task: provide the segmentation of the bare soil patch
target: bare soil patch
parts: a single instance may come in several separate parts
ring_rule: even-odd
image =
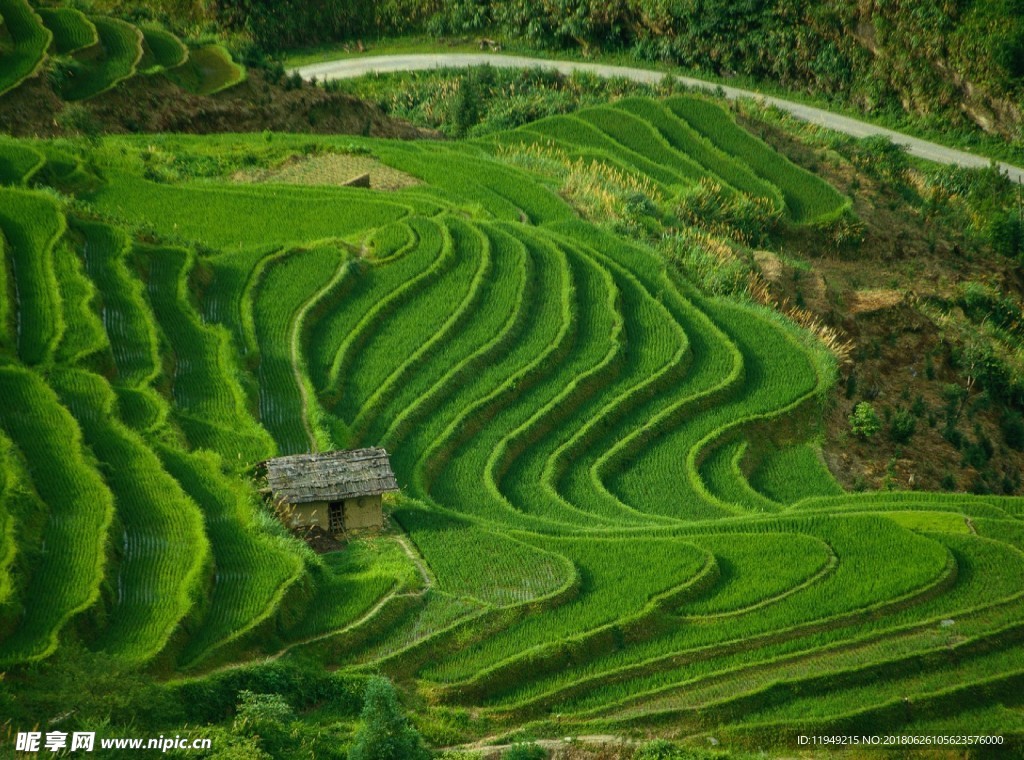
[[[4,132],[21,137],[50,137],[75,135],[85,125],[99,133],[153,133],[172,132],[200,134],[265,131],[331,134],[352,134],[403,139],[438,138],[438,134],[389,116],[377,107],[349,95],[309,85],[289,89],[270,79],[260,70],[250,68],[246,81],[220,93],[208,96],[194,95],[178,87],[161,75],[133,77],[104,94],[80,103],[62,102],[46,75],[36,76],[0,98],[0,121]],[[75,119],[65,118],[68,109],[73,109]]]
[[[824,425],[823,455],[832,473],[848,489],[896,488],[941,491],[977,490],[980,472],[967,461],[966,445],[984,442],[992,448],[988,485],[1021,493],[1024,455],[1004,443],[999,410],[975,384],[956,415],[955,427],[965,443],[957,447],[943,431],[950,412],[949,389],[967,384],[954,359],[959,347],[955,333],[932,319],[928,304],[953,302],[960,286],[970,280],[993,284],[1020,301],[1024,296],[1024,280],[1014,262],[972,242],[962,230],[938,214],[927,215],[912,197],[924,188],[918,175],[910,175],[907,188],[899,189],[873,178],[830,150],[810,144],[770,124],[740,116],[740,121],[795,163],[819,175],[853,199],[855,213],[863,225],[863,240],[859,245],[837,246],[818,229],[789,230],[779,247],[786,256],[756,251],[754,260],[775,294],[809,310],[853,343],[852,362],[844,366]],[[869,401],[882,419],[884,429],[867,441],[852,436],[849,417],[858,402]],[[890,419],[898,410],[916,410],[916,428],[908,440],[899,444],[890,433]],[[952,320],[967,319],[953,310]]]

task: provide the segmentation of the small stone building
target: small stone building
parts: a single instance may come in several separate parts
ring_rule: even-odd
[[[289,455],[268,460],[262,463],[267,482],[264,492],[270,494],[290,528],[319,526],[332,535],[356,530],[379,529],[383,524],[381,494],[399,490],[386,451],[382,448],[359,449],[312,454]]]

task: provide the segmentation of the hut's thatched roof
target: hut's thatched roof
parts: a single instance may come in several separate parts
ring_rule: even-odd
[[[274,498],[293,504],[326,501],[336,501],[398,490],[398,486],[386,452],[383,448],[366,448],[353,450],[285,456],[267,460],[262,464],[266,471],[268,487]]]

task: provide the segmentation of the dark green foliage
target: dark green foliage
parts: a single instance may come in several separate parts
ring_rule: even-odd
[[[1004,439],[1007,445],[1016,450],[1020,451],[1024,450],[1024,418],[1019,411],[1010,409],[1005,409],[1002,414],[1001,429]]]
[[[1018,209],[1011,209],[1002,211],[992,216],[988,228],[989,241],[995,251],[1009,258],[1020,258],[1024,250],[1024,222]]]
[[[505,750],[501,756],[501,760],[545,760],[548,756],[547,751],[537,744],[525,743],[520,743],[512,746]]]
[[[1024,317],[1020,304],[1003,292],[982,282],[971,281],[962,286],[958,301],[967,316],[977,324],[989,322],[1012,333],[1024,334]]]
[[[295,721],[295,712],[281,695],[274,693],[258,693],[248,690],[241,690],[238,695],[239,700],[233,725],[233,729],[236,734],[257,739],[260,747],[274,757],[281,756],[290,749],[295,749],[288,731],[289,725]]]
[[[361,717],[363,721],[348,755],[350,760],[425,760],[430,756],[419,734],[403,714],[394,688],[388,680],[380,677],[373,677],[367,683]]]
[[[94,141],[98,139],[102,131],[102,126],[92,111],[78,103],[70,103],[55,117],[55,122],[65,133],[73,136],[78,135]],[[61,63],[56,66],[51,73],[58,79],[69,70],[64,68],[65,64]],[[60,82],[55,82],[60,89]]]
[[[106,653],[90,651],[76,641],[63,642],[55,656],[37,666],[31,674],[22,674],[17,690],[17,698],[6,715],[18,722],[33,722],[40,715],[52,716],[67,715],[61,730],[96,730],[96,726],[109,722],[122,725],[137,721],[147,725],[169,722],[176,723],[182,721],[181,714],[167,690],[160,687],[150,676],[142,674]],[[3,705],[3,692],[0,688],[0,705]]]
[[[474,79],[468,76],[459,80],[459,86],[450,107],[451,113],[449,120],[454,135],[460,137],[465,135],[471,127],[479,121],[479,95]]]
[[[912,411],[899,406],[896,410],[889,421],[889,436],[894,442],[902,444],[908,442],[914,433],[916,428],[916,419]]]
[[[237,696],[241,690],[279,695],[295,709],[301,711],[317,706],[328,706],[335,715],[354,718],[359,712],[365,683],[364,679],[330,672],[317,665],[303,665],[292,663],[272,662],[227,671],[199,680],[181,682],[165,687],[182,711],[181,723],[213,723],[230,718],[236,708]]]
[[[421,28],[426,18],[440,6],[435,0],[383,0],[315,0],[308,2],[301,0],[219,0],[212,4],[218,19],[226,26],[247,31],[258,45],[269,50],[279,50],[286,47],[320,43],[335,40],[406,31]]]

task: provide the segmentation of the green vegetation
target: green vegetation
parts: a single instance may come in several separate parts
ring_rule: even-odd
[[[54,247],[65,230],[66,222],[57,205],[49,195],[0,187],[0,232],[6,240],[7,292],[0,313],[4,320],[4,342],[15,346],[21,361],[30,366],[48,362],[64,329],[64,321],[53,266]],[[10,300],[6,297],[8,293],[14,295]]]
[[[67,7],[39,8],[37,12],[46,26],[53,34],[53,49],[59,55],[69,55],[97,44],[100,40],[96,25],[78,9]]]
[[[166,75],[173,82],[184,89],[198,95],[212,95],[235,85],[245,80],[245,68],[233,61],[229,52],[221,45],[208,45],[188,51],[187,59],[174,68],[168,68]]]
[[[363,723],[355,737],[349,756],[352,760],[398,760],[404,758],[411,760],[426,760],[429,756],[421,737],[402,714],[394,688],[386,679],[374,678],[367,681],[364,706],[361,716]]]
[[[57,634],[71,617],[96,603],[106,565],[105,546],[113,515],[113,498],[83,446],[82,431],[54,393],[34,372],[18,367],[4,367],[0,373],[5,402],[0,417],[6,438],[18,449],[4,457],[9,470],[26,494],[12,513],[17,549],[15,571],[17,607],[8,604],[4,619],[4,638],[0,655],[6,664],[40,659],[52,653],[58,644]],[[22,457],[22,469],[9,466]]]
[[[44,63],[47,51],[53,38],[51,31],[44,26],[39,16],[30,6],[27,0],[0,0],[0,95],[14,88],[36,73]]]
[[[11,140],[0,138],[0,185],[22,185],[28,182],[34,174],[44,166],[45,158],[40,152],[30,146],[21,144]]]
[[[881,430],[881,422],[872,405],[868,402],[860,402],[855,408],[849,420],[852,434],[867,440],[872,437]]]
[[[62,96],[68,100],[83,100],[101,94],[134,75],[143,54],[143,35],[139,29],[119,19],[97,16],[90,19],[97,29],[100,43],[76,54],[69,67],[63,74]]]
[[[784,159],[708,100],[689,96],[660,101],[635,97],[503,129],[471,141],[401,143],[367,138],[264,135],[106,137],[100,141],[3,141],[0,414],[0,707],[16,721],[73,710],[65,725],[126,726],[212,732],[223,750],[254,757],[418,757],[426,744],[448,746],[509,734],[513,740],[626,731],[714,733],[732,746],[781,747],[802,727],[869,714],[873,732],[897,734],[940,716],[955,724],[965,714],[1013,740],[1024,602],[1024,500],[1006,497],[895,491],[844,493],[825,466],[817,443],[838,360],[812,334],[741,294],[726,299],[690,279],[689,260],[726,270],[775,234],[798,237],[851,212],[845,196]],[[273,454],[386,445],[403,493],[385,500],[388,528],[318,554],[284,529],[252,479],[252,466]],[[238,183],[239,167],[266,168],[329,153],[364,153],[423,182],[401,190]],[[955,296],[969,317],[1012,334],[1020,311],[995,290],[974,286]],[[923,425],[909,400],[882,420],[861,410],[853,433],[913,445]],[[674,747],[656,743],[639,755],[673,757]]]
[[[143,36],[144,52],[138,66],[139,71],[146,74],[151,74],[181,66],[188,60],[189,50],[177,37],[163,29],[151,26],[140,26]]]
[[[431,3],[420,0],[394,0],[379,14],[368,1],[322,0],[314,6],[284,11],[280,0],[236,0],[218,5],[219,21],[269,50],[287,50],[297,59],[352,54],[359,39],[388,52],[435,52],[438,38],[462,53],[480,38],[498,40],[507,51],[579,58],[634,65],[639,61],[667,70],[684,71],[730,83],[739,82],[773,94],[811,94],[818,103],[838,105],[894,126],[935,135],[954,136],[966,146],[982,146],[999,155],[1021,155],[1020,119],[1012,105],[1020,101],[1024,60],[1024,25],[1016,0],[967,0],[910,12],[899,3],[865,8],[850,0],[772,0],[738,8],[729,2],[673,3],[645,0],[611,6],[598,0],[579,0],[570,6],[531,0]]]
[[[34,8],[25,0],[1,0],[0,8],[0,96],[16,87],[46,66],[54,90],[66,101],[81,101],[96,97],[138,74],[164,73],[179,86],[198,95],[212,95],[246,80],[246,70],[222,44],[199,44],[193,51],[176,35],[155,22],[152,9],[116,8],[115,12],[126,14],[124,18],[86,14],[79,7],[61,6]],[[73,122],[89,117],[86,112],[69,109],[59,117],[80,132],[88,135],[93,131]],[[159,18],[168,20],[166,10]]]
[[[725,111],[705,100],[693,97],[680,97],[668,100],[666,106],[721,150],[735,157],[763,179],[775,185],[783,195],[790,216],[797,221],[812,223],[825,223],[836,219],[850,208],[850,202],[824,181],[784,159],[780,160],[776,152],[764,143],[737,126]]]

